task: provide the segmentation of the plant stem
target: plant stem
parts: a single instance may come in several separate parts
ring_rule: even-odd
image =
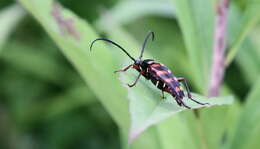
[[[219,95],[219,91],[223,78],[225,70],[225,64],[224,66],[225,58],[226,43],[225,42],[226,36],[227,16],[228,12],[229,0],[219,0],[219,4],[217,8],[217,14],[215,20],[215,31],[214,35],[213,54],[213,59],[212,64],[211,75],[209,85],[208,96],[217,96]]]

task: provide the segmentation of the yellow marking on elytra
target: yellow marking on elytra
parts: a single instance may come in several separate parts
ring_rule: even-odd
[[[166,82],[170,82],[174,80],[171,78],[166,78],[165,80]]]
[[[159,76],[167,73],[166,71],[156,71],[156,74],[159,75]]]
[[[179,87],[175,87],[175,89],[178,93],[181,89]]]
[[[156,63],[151,65],[154,67],[160,67],[162,65],[160,64]]]

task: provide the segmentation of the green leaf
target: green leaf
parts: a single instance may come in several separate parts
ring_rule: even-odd
[[[3,45],[9,36],[11,32],[15,29],[16,26],[19,22],[25,15],[25,11],[17,4],[14,4],[0,11],[0,53]]]
[[[130,143],[137,137],[146,129],[152,125],[154,125],[162,121],[179,112],[183,111],[188,109],[178,106],[173,97],[169,95],[166,96],[166,99],[161,99],[161,91],[154,87],[150,81],[145,80],[143,79],[139,80],[138,84],[132,88],[128,88],[128,95],[130,103],[131,125],[129,136],[129,141]],[[196,94],[192,94],[193,98],[203,103],[207,102],[211,105],[199,105],[185,97],[183,102],[194,109],[213,106],[216,105],[232,104],[233,100],[232,96],[222,97],[217,97],[207,98]],[[130,73],[121,73],[120,79],[124,85],[135,79],[135,75]]]
[[[196,79],[196,86],[200,92],[206,93],[206,88],[208,83],[211,64],[211,60],[212,44],[213,39],[214,5],[214,1],[204,0],[174,0],[175,4],[178,21],[180,26],[183,33],[184,39],[188,53],[189,58],[192,66],[193,66],[192,73]]]
[[[229,30],[233,30],[233,35],[231,36],[235,38],[231,41],[231,47],[228,52],[227,55],[226,61],[226,65],[228,65],[232,62],[245,38],[249,31],[251,31],[254,26],[256,25],[260,18],[260,14],[259,12],[260,6],[260,2],[258,1],[251,0],[247,2],[248,4],[246,9],[243,15],[239,17],[243,19],[240,20],[239,21],[230,21]],[[236,8],[233,8],[230,10],[234,9]],[[237,10],[232,10],[235,11]]]
[[[226,147],[228,149],[241,149],[258,148],[260,145],[259,139],[260,135],[260,125],[259,127],[260,119],[260,107],[259,109],[260,103],[260,91],[259,93],[260,87],[260,77],[250,92],[246,100],[247,101],[245,106],[242,112],[238,122],[236,126],[235,127],[235,131],[231,139]]]

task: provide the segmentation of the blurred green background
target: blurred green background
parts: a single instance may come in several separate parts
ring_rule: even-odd
[[[65,57],[56,44],[33,17],[14,1],[6,0],[0,0],[0,116],[0,149],[67,149],[72,148],[101,149],[106,148],[110,149],[129,148],[124,143],[121,132],[111,116],[101,104],[98,99],[100,98],[82,78],[70,61]],[[88,22],[99,35],[108,37],[117,42],[114,26],[106,22],[106,16],[115,18],[109,21],[114,23],[140,45],[148,31],[155,31],[156,41],[146,49],[155,59],[167,65],[178,76],[184,76],[189,80],[193,92],[206,93],[207,82],[202,86],[190,70],[195,69],[190,58],[188,33],[187,26],[194,26],[201,29],[194,35],[212,35],[213,29],[213,18],[200,16],[204,7],[215,12],[216,1],[211,1],[211,6],[203,0],[197,2],[190,0],[184,0],[192,10],[190,25],[183,21],[179,21],[183,16],[179,14],[184,12],[182,4],[175,5],[174,0],[162,0],[158,1],[148,0],[133,1],[129,0],[60,0],[61,5],[70,10],[84,20]],[[255,122],[247,128],[254,127],[254,134],[243,134],[245,138],[249,136],[257,140],[260,136],[259,101],[254,103],[255,109],[245,106],[248,98],[260,98],[259,76],[260,72],[260,27],[258,22],[260,9],[258,1],[234,0],[230,6],[230,11],[228,33],[228,49],[239,49],[235,53],[235,58],[227,68],[224,80],[225,87],[222,94],[233,94],[236,98],[236,104],[230,107],[233,113],[234,124],[231,128],[240,128],[240,122],[246,121]],[[221,135],[221,140],[213,147],[203,147],[206,148],[236,148],[236,143],[225,145],[226,139],[226,132]],[[212,41],[206,42],[202,40],[202,46],[208,50],[208,55],[201,56],[207,60],[212,58],[211,53]],[[256,141],[244,146],[238,145],[242,148],[258,148],[260,144]],[[149,139],[133,148],[142,148],[149,147]],[[245,117],[250,117],[252,113],[256,117],[251,120],[243,119]],[[166,147],[161,144],[161,148],[179,148],[175,146]],[[127,43],[128,38],[120,39]],[[233,137],[230,142],[234,142],[237,138]],[[204,67],[211,67],[208,62]],[[111,77],[116,77],[111,70]],[[232,130],[231,137],[237,130]],[[211,24],[203,24],[203,22],[211,22]],[[122,60],[126,55],[121,55]],[[207,25],[210,29],[204,29]],[[219,128],[222,124],[216,124]],[[179,12],[178,19],[176,12]],[[95,53],[90,56],[95,57]],[[204,75],[198,73],[197,76]],[[159,141],[161,137],[157,136]]]

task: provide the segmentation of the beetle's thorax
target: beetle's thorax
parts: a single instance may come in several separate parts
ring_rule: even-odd
[[[144,60],[135,60],[137,61],[133,64],[133,68],[140,72],[140,71],[145,70],[149,67],[148,66],[154,63],[154,60],[150,59],[146,59]]]
[[[151,59],[146,59],[144,60],[143,60],[140,66],[142,67],[142,69],[146,70],[148,66],[154,63],[155,63],[155,61]]]

